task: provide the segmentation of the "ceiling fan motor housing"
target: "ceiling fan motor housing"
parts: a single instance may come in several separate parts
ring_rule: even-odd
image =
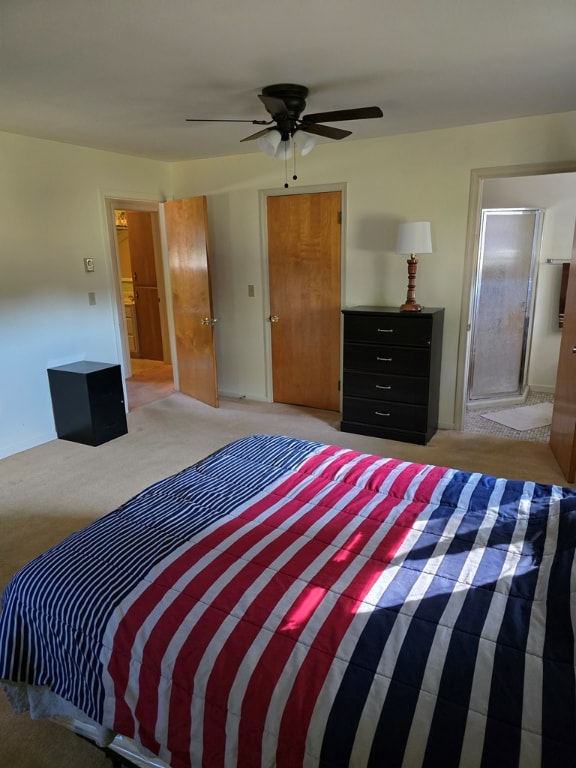
[[[306,98],[309,90],[305,86],[294,84],[276,84],[263,87],[262,92],[263,102],[276,123],[284,141],[288,141],[295,131],[300,117],[306,106]],[[278,100],[277,105],[274,100]]]

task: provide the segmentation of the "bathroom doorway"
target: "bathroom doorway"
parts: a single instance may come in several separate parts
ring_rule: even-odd
[[[562,330],[559,320],[559,310],[564,264],[571,260],[576,206],[576,163],[559,165],[526,166],[479,169],[472,172],[465,284],[468,288],[462,318],[456,421],[464,431],[522,440],[536,440],[548,442],[549,426],[519,430],[510,429],[487,418],[490,411],[500,411],[545,403],[553,404]],[[541,221],[541,241],[532,284],[531,327],[525,350],[525,386],[516,397],[511,394],[501,399],[473,400],[469,398],[470,369],[472,362],[472,332],[475,298],[475,281],[478,269],[482,210],[535,208],[546,212]],[[492,349],[496,355],[498,339],[493,338]]]
[[[507,400],[512,404],[526,397],[527,360],[532,324],[533,287],[540,242],[542,213],[540,209],[523,208],[519,209],[482,209],[479,250],[475,281],[472,321],[467,405]]]

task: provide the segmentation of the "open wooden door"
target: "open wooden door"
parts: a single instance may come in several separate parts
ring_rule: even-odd
[[[273,384],[273,401],[336,411],[340,409],[339,379],[340,374],[341,280],[341,192],[324,192],[317,193],[271,196],[267,200],[268,246]]]
[[[576,476],[576,256],[573,249],[572,263],[570,267],[566,291],[564,320],[557,375],[550,438],[550,447],[564,475],[569,483],[574,483]]]
[[[204,196],[164,202],[167,245],[171,282],[178,371],[180,391],[211,406],[219,407],[214,329],[216,321],[213,316],[209,261],[209,251],[206,198]]]

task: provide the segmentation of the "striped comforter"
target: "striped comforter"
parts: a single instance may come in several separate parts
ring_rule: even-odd
[[[290,438],[260,435],[236,441],[201,462],[158,483],[30,563],[15,576],[4,593],[0,627],[0,679],[47,687],[104,726],[132,738],[175,768],[232,766],[294,768],[483,766],[490,768],[576,766],[576,709],[574,651],[574,548],[576,541],[576,491],[401,461]]]

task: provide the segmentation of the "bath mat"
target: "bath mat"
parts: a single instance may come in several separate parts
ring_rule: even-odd
[[[542,402],[532,405],[518,407],[482,414],[483,418],[499,423],[505,426],[519,431],[523,431],[543,427],[551,424],[552,418],[553,406],[553,402]]]

